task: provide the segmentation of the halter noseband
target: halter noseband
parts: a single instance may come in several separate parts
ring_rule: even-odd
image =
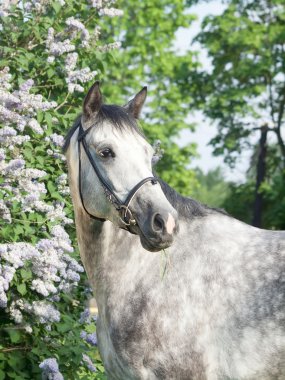
[[[93,126],[84,131],[84,130],[80,121],[79,127],[78,140],[79,170],[79,192],[82,204],[85,211],[91,218],[96,219],[101,221],[105,221],[105,219],[99,218],[89,213],[86,208],[84,204],[81,186],[81,145],[81,143],[87,156],[102,186],[107,199],[116,209],[119,212],[121,220],[126,227],[126,228],[131,225],[136,225],[136,220],[133,216],[131,211],[129,207],[131,202],[136,194],[145,183],[150,182],[154,185],[158,183],[157,179],[154,177],[148,177],[144,179],[137,184],[133,188],[129,193],[124,203],[117,197],[111,187],[106,181],[102,175],[88,148],[85,137],[90,130]]]

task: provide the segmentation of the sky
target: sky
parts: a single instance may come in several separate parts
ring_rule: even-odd
[[[194,112],[189,118],[190,122],[195,122],[197,126],[195,133],[188,130],[183,130],[178,141],[182,145],[191,142],[195,142],[197,145],[197,149],[200,157],[192,160],[191,167],[199,167],[205,172],[221,165],[226,180],[241,182],[245,179],[245,174],[248,167],[250,156],[250,152],[246,151],[242,153],[241,157],[234,169],[230,169],[226,164],[224,164],[221,156],[217,157],[213,156],[212,153],[213,148],[211,146],[207,145],[213,136],[214,137],[217,133],[216,126],[211,124],[210,120],[206,120],[201,112]],[[191,7],[189,13],[196,14],[197,20],[193,22],[189,28],[181,28],[177,30],[175,48],[179,54],[190,48],[199,52],[200,60],[205,68],[209,67],[210,63],[206,51],[202,49],[198,43],[191,45],[190,44],[194,36],[198,34],[200,30],[201,22],[206,15],[217,15],[222,14],[226,6],[220,2],[222,1],[214,0],[208,3],[204,3]]]

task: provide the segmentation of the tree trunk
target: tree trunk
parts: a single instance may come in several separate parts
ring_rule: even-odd
[[[265,179],[266,171],[266,161],[267,145],[266,147],[268,127],[269,126],[265,125],[260,128],[261,134],[259,145],[259,152],[257,166],[257,171],[255,191],[255,195],[253,211],[253,218],[252,225],[260,228],[262,223],[262,215],[263,199],[263,195],[260,191],[260,186]]]

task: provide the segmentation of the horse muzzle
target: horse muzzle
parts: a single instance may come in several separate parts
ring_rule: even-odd
[[[173,210],[175,212],[162,211],[156,212],[149,216],[145,222],[143,223],[138,222],[138,229],[137,233],[140,237],[142,246],[147,250],[153,252],[168,248],[173,244],[174,238],[177,233],[179,229],[178,219],[177,212]]]

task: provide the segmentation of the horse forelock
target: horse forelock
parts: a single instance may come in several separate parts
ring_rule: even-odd
[[[145,136],[142,130],[138,125],[136,119],[129,114],[125,108],[120,106],[114,105],[102,105],[99,112],[94,119],[94,127],[102,127],[104,122],[107,121],[111,123],[114,128],[120,131],[129,130],[134,131],[140,135],[145,138]],[[68,132],[65,138],[65,141],[62,149],[65,154],[70,144],[71,139],[74,133],[81,123],[81,119],[82,115],[80,114],[76,119],[73,125]]]

